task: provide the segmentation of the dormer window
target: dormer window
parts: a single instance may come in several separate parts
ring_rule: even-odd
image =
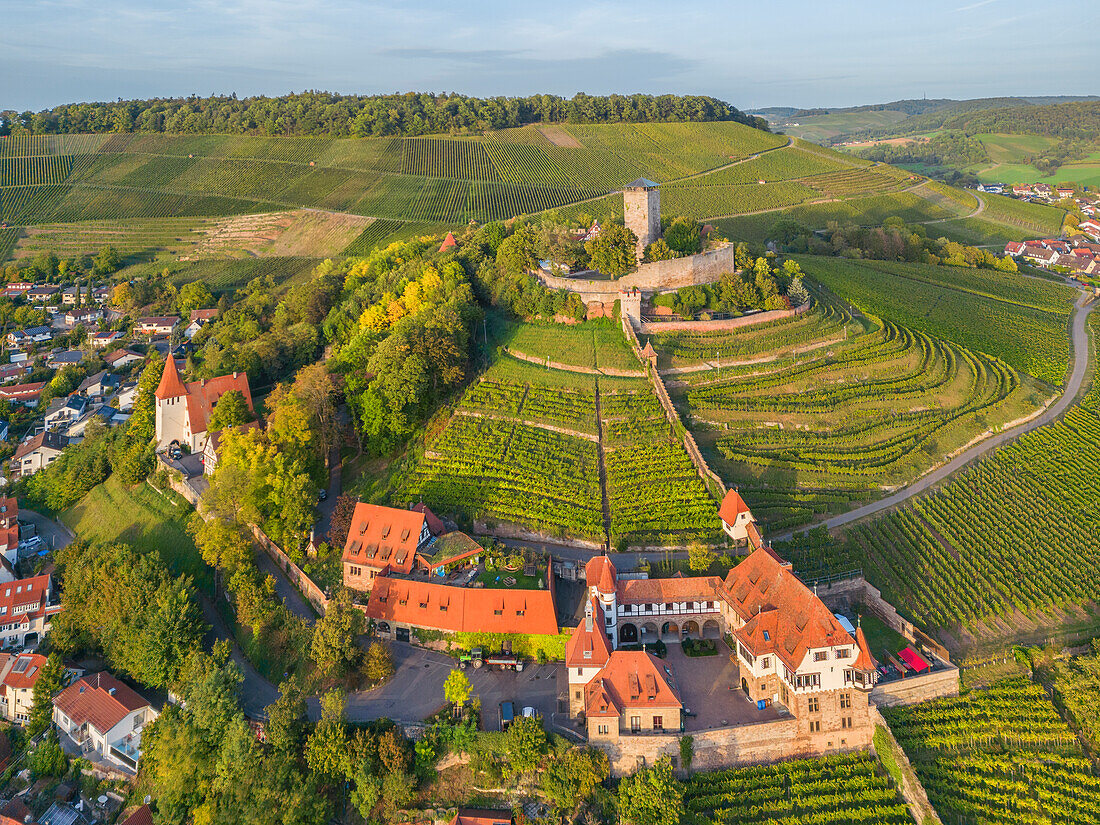
[[[819,651],[814,653],[814,661],[819,662],[827,660],[827,651]]]
[[[838,648],[835,653],[835,659],[846,659],[850,657],[850,649],[846,648]]]

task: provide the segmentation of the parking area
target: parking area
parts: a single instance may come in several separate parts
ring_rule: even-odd
[[[723,642],[718,645],[719,653],[713,656],[689,657],[684,654],[680,644],[673,643],[667,646],[666,662],[675,674],[684,707],[696,715],[686,717],[685,727],[687,731],[700,730],[774,720],[781,718],[776,705],[759,710],[740,688],[739,666],[730,659],[729,650]]]

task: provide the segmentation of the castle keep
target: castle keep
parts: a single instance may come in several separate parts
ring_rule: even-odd
[[[644,178],[640,178],[624,186],[624,221],[626,228],[632,231],[637,238],[636,252],[638,259],[642,259],[646,247],[661,237],[660,208],[660,198],[657,183]]]

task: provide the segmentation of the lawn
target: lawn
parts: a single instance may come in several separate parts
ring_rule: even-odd
[[[105,482],[94,488],[77,504],[60,514],[60,520],[80,538],[93,543],[124,542],[144,552],[158,552],[175,575],[189,574],[205,592],[211,592],[213,581],[212,569],[203,562],[193,541],[186,531],[186,523],[194,511],[190,505],[171,490],[163,495],[146,483],[129,489],[114,474]]]

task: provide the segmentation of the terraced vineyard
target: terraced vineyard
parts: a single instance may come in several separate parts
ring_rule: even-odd
[[[1059,825],[1070,822],[1085,825],[1100,823],[1100,779],[1094,774],[1091,762],[1083,755],[1073,733],[1054,709],[1042,688],[1024,679],[1011,679],[996,683],[990,688],[972,690],[957,698],[938,700],[904,708],[881,710],[910,760],[943,822],[987,823],[991,825]]]
[[[784,320],[769,327],[700,334],[665,333],[654,343],[669,367],[670,390],[712,465],[729,484],[737,485],[757,516],[772,531],[806,523],[817,514],[840,511],[847,502],[873,497],[882,489],[909,481],[947,454],[988,429],[1031,413],[1050,391],[995,358],[868,316],[855,319],[831,298],[800,317]],[[1017,299],[1038,301],[1044,294],[1021,289]],[[958,277],[944,270],[945,282]]]
[[[999,358],[1017,370],[1056,386],[1063,382],[1069,361],[1068,321],[1075,292],[1068,286],[1012,274],[884,262],[805,257],[798,259],[805,271],[835,294],[840,295],[865,312]]]
[[[901,825],[914,822],[893,780],[870,753],[855,753],[808,760],[796,760],[775,764],[696,774],[687,782],[684,799],[686,825],[783,825],[803,825],[831,823],[840,825]]]
[[[984,218],[1002,223],[1020,227],[1037,235],[1054,236],[1060,235],[1065,214],[1062,210],[1040,204],[1035,204],[993,194],[982,194],[987,207],[983,213]]]

